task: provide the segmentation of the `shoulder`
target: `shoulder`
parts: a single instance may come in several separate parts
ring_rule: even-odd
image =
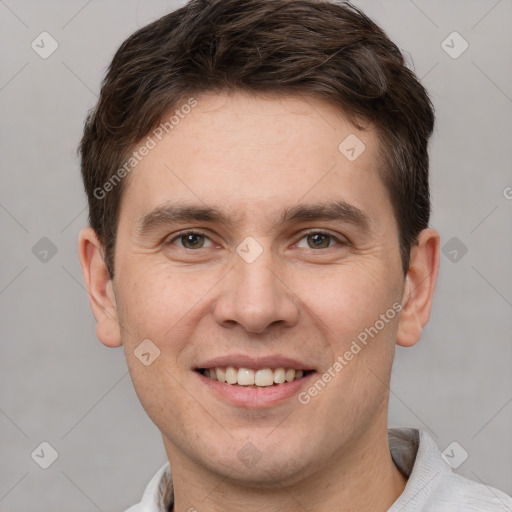
[[[440,479],[437,486],[433,491],[425,507],[425,512],[512,512],[512,497],[497,489],[475,481],[452,472],[444,475],[444,478]]]
[[[125,510],[124,512],[163,512],[168,510],[173,503],[174,499],[174,493],[171,472],[169,462],[163,465],[151,479],[145,489],[141,501]]]
[[[420,430],[407,428],[389,429],[389,437],[391,454],[396,466],[408,479],[405,490],[387,512],[512,512],[512,497],[495,488],[454,473],[452,468],[443,457],[436,443],[428,432]]]

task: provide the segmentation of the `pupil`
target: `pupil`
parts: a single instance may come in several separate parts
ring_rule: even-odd
[[[328,236],[323,234],[317,233],[318,234],[310,235],[309,238],[315,247],[320,247],[320,246],[324,247],[328,247],[329,243],[329,238]],[[327,244],[325,243],[327,240]]]
[[[203,235],[193,234],[187,234],[182,237],[182,241],[185,247],[186,246],[190,246],[195,247],[203,245],[197,242],[200,242],[199,238]]]

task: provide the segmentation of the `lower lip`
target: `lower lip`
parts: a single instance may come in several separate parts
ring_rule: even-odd
[[[307,386],[309,382],[316,372],[312,372],[301,378],[292,382],[286,382],[281,384],[265,387],[252,388],[222,383],[217,380],[207,377],[197,371],[193,372],[199,377],[201,382],[205,385],[218,397],[229,402],[237,407],[252,408],[262,408],[274,406],[296,395],[303,387]]]

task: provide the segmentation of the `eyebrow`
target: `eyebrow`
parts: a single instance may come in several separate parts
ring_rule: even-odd
[[[165,203],[141,218],[137,226],[137,233],[141,236],[146,236],[163,227],[167,227],[173,223],[180,222],[205,222],[221,224],[231,231],[235,227],[231,218],[226,214],[213,207],[198,205],[178,203]],[[318,204],[301,204],[286,208],[281,214],[278,221],[278,225],[289,224],[296,222],[313,221],[331,221],[345,222],[353,225],[364,232],[369,232],[372,223],[369,215],[361,209],[342,200]]]

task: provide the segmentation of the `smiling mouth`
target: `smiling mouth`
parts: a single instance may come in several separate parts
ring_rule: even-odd
[[[251,388],[256,388],[278,386],[301,379],[314,371],[290,368],[264,368],[256,370],[246,368],[229,367],[203,368],[195,370],[208,378],[230,385]]]

